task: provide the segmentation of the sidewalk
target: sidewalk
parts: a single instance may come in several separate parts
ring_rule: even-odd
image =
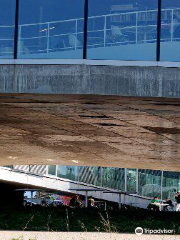
[[[61,232],[57,233],[37,232],[20,232],[0,231],[0,240],[153,240],[151,239],[160,240],[178,240],[180,236],[156,235],[146,235],[138,236],[134,234],[118,234],[98,233],[78,233],[74,232],[74,233]]]

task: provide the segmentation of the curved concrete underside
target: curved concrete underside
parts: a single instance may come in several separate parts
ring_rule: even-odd
[[[148,169],[175,171],[180,171],[180,99],[142,98],[119,97],[109,96],[81,95],[50,95],[0,94],[0,165],[23,164],[45,164],[50,165],[54,164],[67,165],[82,165]]]

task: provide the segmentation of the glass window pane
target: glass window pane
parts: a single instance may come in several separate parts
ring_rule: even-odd
[[[81,182],[94,185],[99,186],[101,186],[101,167],[80,167],[79,172],[79,182]]]
[[[149,170],[139,170],[139,188],[138,186],[139,191],[139,195],[149,197],[159,196],[157,197],[161,198],[161,171]]]
[[[180,53],[179,55],[180,49],[180,1],[178,0],[162,0],[162,13],[161,34],[161,60],[164,61],[180,61]]]
[[[180,173],[174,172],[164,172],[163,175],[163,186],[162,190],[163,194],[163,199],[165,199],[167,197],[171,199],[173,201],[175,201],[175,196],[176,192],[180,190]]]
[[[84,22],[83,18],[84,14],[84,0],[63,0],[59,1],[55,0],[25,0],[20,0],[19,27],[19,33],[18,56],[20,58],[50,58],[59,59],[57,58],[65,59],[69,58],[70,59],[77,58],[81,59],[83,55],[83,36]]]
[[[56,165],[52,165],[48,166],[48,174],[51,175],[56,175]]]
[[[68,179],[74,181],[78,181],[78,167],[74,166],[58,166],[57,171],[57,176],[61,178]]]
[[[125,189],[125,183],[124,176],[125,178],[124,169],[118,168],[103,168],[102,175],[102,186],[105,187],[118,190],[124,191]]]
[[[137,171],[134,169],[127,169],[127,191],[134,192],[136,192],[136,175]]]
[[[14,165],[6,165],[2,167],[13,169],[14,167]]]
[[[88,47],[87,53],[89,59],[100,59],[135,60],[156,60],[157,32],[158,0],[128,0],[130,1],[122,0],[89,0],[89,8],[88,31],[88,39],[87,43]]]
[[[13,58],[14,50],[14,38],[15,12],[15,0],[1,0],[0,3],[0,58],[3,59]]]

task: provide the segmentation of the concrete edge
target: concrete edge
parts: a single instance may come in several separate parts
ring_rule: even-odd
[[[73,59],[0,59],[0,65],[84,65],[103,66],[118,66],[137,67],[157,67],[176,68],[180,68],[180,62],[167,62],[147,61],[129,61],[109,60],[93,60]]]

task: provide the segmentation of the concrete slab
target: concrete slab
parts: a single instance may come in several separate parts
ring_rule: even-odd
[[[16,94],[0,94],[0,165],[46,164],[49,165],[53,164],[68,165],[83,165],[147,169],[174,171],[180,171],[180,99],[123,97],[90,95],[50,95]]]

